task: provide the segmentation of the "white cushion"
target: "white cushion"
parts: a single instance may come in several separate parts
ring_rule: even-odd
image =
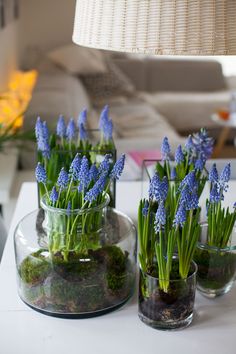
[[[106,65],[102,53],[98,50],[87,48],[81,47],[74,44],[70,44],[65,46],[60,47],[48,53],[49,58],[57,64],[65,69],[72,74],[91,74],[106,73]]]
[[[174,92],[152,93],[143,93],[139,95],[146,102],[150,104],[160,113],[167,118],[168,121],[177,131],[182,132],[197,130],[202,127],[211,128],[217,127],[216,123],[211,120],[211,115],[219,109],[228,106],[230,98],[230,91],[218,91],[209,93],[203,92],[196,92],[192,93],[188,92]]]

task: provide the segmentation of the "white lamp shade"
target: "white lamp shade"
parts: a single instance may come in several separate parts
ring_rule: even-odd
[[[134,52],[162,55],[236,55],[236,0],[77,0],[74,26],[73,41],[78,44],[84,46],[115,51]]]

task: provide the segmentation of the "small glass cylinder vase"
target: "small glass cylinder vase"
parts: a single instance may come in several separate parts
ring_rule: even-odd
[[[226,293],[232,288],[236,274],[236,231],[234,227],[232,234],[230,238],[230,244],[223,248],[219,248],[209,245],[207,241],[207,234],[208,226],[206,222],[201,225],[201,234],[195,254],[194,259],[198,266],[197,279],[197,287],[200,292],[204,295],[209,298],[214,298],[218,296],[222,295]]]
[[[145,273],[140,268],[139,287],[139,317],[144,323],[156,329],[163,330],[174,330],[187,327],[192,322],[196,288],[196,274],[197,268],[196,264],[192,262],[189,276],[185,279],[178,278],[169,280],[161,279],[155,276]],[[169,282],[168,290],[166,293],[161,286],[165,281]],[[177,260],[173,261],[173,263],[177,264]]]
[[[21,220],[15,231],[15,252],[19,295],[24,302],[31,307],[45,314],[58,317],[74,318],[93,317],[113,310],[121,306],[132,296],[135,282],[136,256],[136,230],[131,220],[126,216],[114,209],[106,207],[109,203],[109,196],[106,194],[104,203],[94,208],[82,210],[66,210],[49,207],[42,201],[43,210],[33,212]]]

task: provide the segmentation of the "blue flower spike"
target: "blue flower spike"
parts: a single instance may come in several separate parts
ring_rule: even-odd
[[[114,179],[118,180],[120,177],[123,171],[125,162],[125,154],[122,154],[121,156],[114,165],[112,170],[110,174],[110,178],[113,179]]]
[[[166,212],[165,207],[163,202],[160,202],[160,203],[157,210],[155,217],[155,229],[156,233],[160,232],[162,228],[166,223]]]
[[[37,182],[40,183],[46,184],[47,180],[46,170],[45,169],[43,165],[39,162],[38,163],[35,170],[35,174]]]
[[[100,164],[98,169],[99,175],[108,175],[108,174],[110,170],[111,165],[110,160],[112,156],[111,154],[106,154],[103,160]]]
[[[78,153],[77,153],[72,162],[70,167],[69,172],[70,178],[74,180],[75,181],[77,181],[79,177],[79,175],[81,164],[81,160]]]
[[[66,172],[64,168],[62,168],[60,172],[58,177],[57,184],[60,189],[61,190],[62,190],[66,189],[69,181],[69,177],[67,172]]]
[[[148,200],[146,200],[144,206],[142,210],[142,215],[145,217],[147,217],[149,209],[149,204]]]
[[[168,139],[167,137],[164,137],[161,148],[162,160],[165,161],[170,159],[170,153],[171,151]]]
[[[106,176],[101,175],[98,181],[94,184],[94,185],[86,194],[84,199],[87,201],[89,201],[91,203],[96,200],[99,195],[100,194],[102,193],[105,187],[106,183]]]
[[[219,179],[217,168],[215,163],[214,163],[211,168],[210,173],[209,171],[209,176],[208,178],[211,183],[218,183],[218,179]]]
[[[74,120],[75,119],[71,118],[68,124],[66,131],[66,135],[68,140],[70,141],[74,139],[76,133],[76,129]]]
[[[176,150],[175,155],[175,161],[177,165],[181,164],[184,160],[184,156],[181,145],[179,145]]]
[[[86,125],[87,121],[87,110],[85,109],[79,114],[78,121],[78,128],[80,128],[81,123],[84,127]]]
[[[51,200],[53,207],[55,204],[58,200],[58,193],[55,186],[54,186],[51,191],[50,196],[50,202]]]
[[[64,138],[66,137],[66,125],[64,117],[61,114],[58,119],[56,130],[57,136],[63,139]]]
[[[230,179],[231,171],[231,165],[229,162],[224,168],[220,175],[220,182],[223,183],[228,183]]]
[[[81,163],[80,171],[79,174],[78,179],[80,183],[78,189],[79,192],[85,191],[86,188],[89,182],[89,162],[86,156],[83,156]]]
[[[184,203],[180,203],[179,207],[176,213],[174,220],[173,225],[177,227],[179,226],[183,227],[184,224],[186,220],[186,209]]]
[[[177,178],[177,174],[176,169],[174,166],[171,170],[171,175],[170,176],[171,180],[175,180]]]

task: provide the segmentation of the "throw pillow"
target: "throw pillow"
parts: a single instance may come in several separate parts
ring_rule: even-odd
[[[118,97],[119,103],[122,97],[124,101],[128,97],[134,96],[135,88],[133,84],[129,78],[111,61],[107,61],[107,72],[94,75],[93,74],[85,75],[81,75],[80,77],[91,98],[92,103],[96,106],[101,106],[110,102],[114,102]]]
[[[66,70],[71,74],[90,74],[105,73],[107,69],[105,61],[102,53],[98,50],[87,48],[81,47],[74,44],[70,44],[65,46],[60,47],[48,53],[48,57],[55,63],[62,67]]]

